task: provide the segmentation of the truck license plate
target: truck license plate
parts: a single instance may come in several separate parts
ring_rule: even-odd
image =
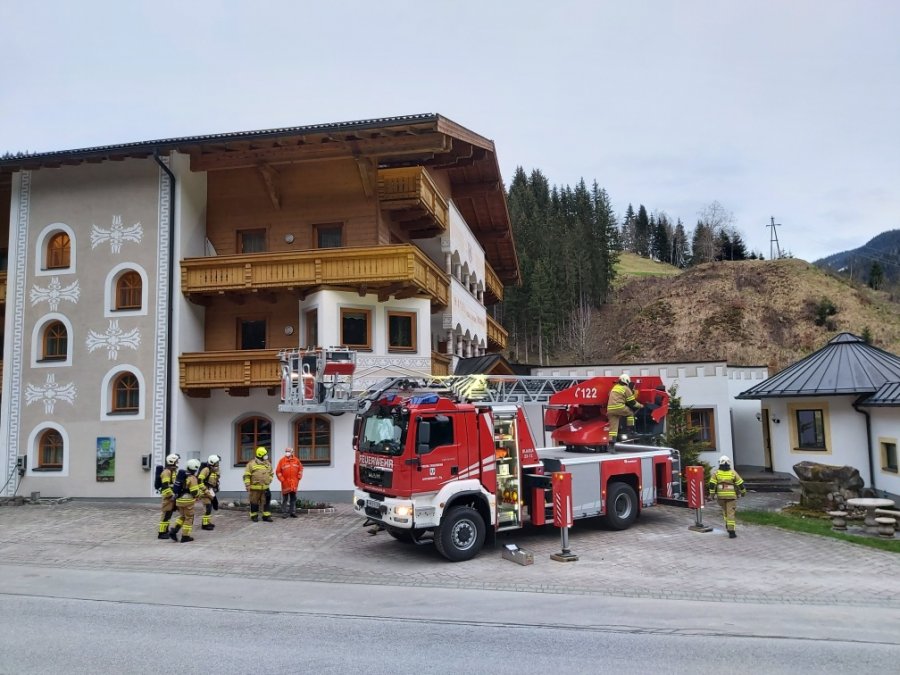
[[[373,509],[380,512],[381,504],[380,502],[375,500],[367,499],[366,502],[366,508]]]

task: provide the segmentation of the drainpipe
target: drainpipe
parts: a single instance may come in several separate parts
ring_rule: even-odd
[[[875,483],[875,468],[873,458],[873,454],[871,428],[871,420],[869,411],[859,409],[859,403],[869,395],[865,395],[859,397],[852,405],[855,410],[865,416],[866,420],[866,429],[867,449],[868,459],[871,481],[871,489],[877,493]]]
[[[154,153],[154,160],[169,177],[169,230],[170,234],[168,255],[169,259],[169,278],[167,286],[167,312],[166,351],[165,366],[166,370],[165,383],[165,447],[162,455],[163,459],[171,449],[172,424],[171,420],[172,394],[171,358],[173,323],[173,303],[175,234],[174,229],[175,207],[175,177],[173,172],[160,160],[158,148]]]

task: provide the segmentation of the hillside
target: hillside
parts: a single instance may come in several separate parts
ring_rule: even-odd
[[[868,282],[872,265],[876,262],[881,266],[886,285],[900,284],[900,230],[889,230],[878,235],[856,249],[840,252],[815,261],[815,265],[839,272],[854,281]]]
[[[785,259],[773,261],[717,262],[688,269],[675,276],[634,276],[617,288],[615,300],[600,311],[592,357],[593,361],[625,363],[690,360],[724,360],[733,365],[767,365],[772,374],[824,345],[833,335],[844,330],[860,335],[867,330],[874,345],[900,355],[900,307],[888,294],[852,284],[802,260]],[[821,317],[825,325],[816,325],[816,306],[834,305],[835,314]]]

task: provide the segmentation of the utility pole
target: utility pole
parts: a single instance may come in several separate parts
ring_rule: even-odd
[[[767,228],[771,228],[770,241],[770,260],[776,259],[773,253],[777,252],[777,258],[781,259],[781,252],[776,230],[775,228],[782,225],[774,222],[774,217],[770,217],[770,224],[766,225]]]

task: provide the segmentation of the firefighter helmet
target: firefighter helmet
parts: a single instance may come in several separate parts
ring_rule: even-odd
[[[624,385],[629,386],[630,386],[631,382],[631,379],[629,375],[625,373],[623,373],[619,378],[618,382]]]
[[[719,462],[719,466],[730,465],[731,461],[729,457],[724,455],[720,457]]]
[[[186,467],[188,472],[194,473],[199,470],[201,464],[199,459],[190,459],[187,463]]]
[[[166,458],[166,464],[169,465],[174,465],[178,463],[179,459],[179,455],[172,453],[174,454],[169,454]]]
[[[219,456],[215,454],[211,454],[208,458],[207,462],[211,465],[218,465],[220,461],[220,457]]]
[[[261,459],[267,456],[268,452],[265,447],[259,446],[261,447],[257,447],[256,452],[255,450],[256,457]]]

